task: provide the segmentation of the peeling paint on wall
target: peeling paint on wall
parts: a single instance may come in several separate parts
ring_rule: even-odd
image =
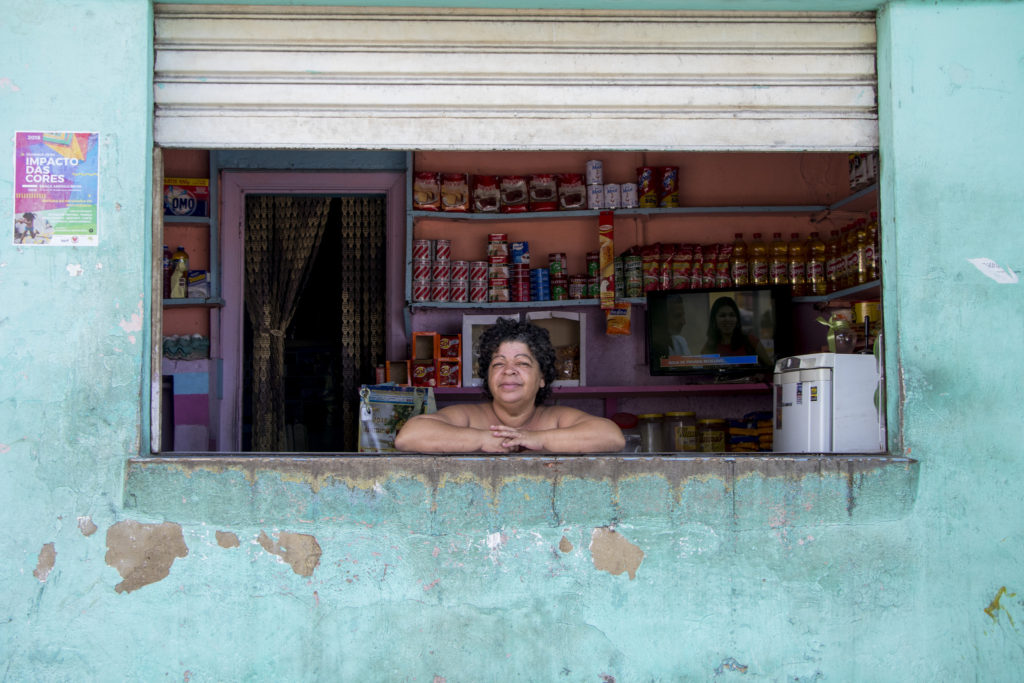
[[[570,553],[573,549],[573,544],[563,535],[559,543],[559,550],[564,553]]]
[[[1014,621],[1008,612],[1007,613],[1000,603],[1001,599],[1004,595],[1008,597],[1015,597],[1016,593],[1008,593],[1006,587],[1002,586],[997,592],[995,596],[990,603],[983,611],[994,621],[998,621],[997,611],[1002,610],[1006,613],[1012,627]]]
[[[223,548],[230,548],[237,547],[240,545],[238,537],[234,532],[216,531],[216,539],[219,546]]]
[[[77,518],[78,528],[84,536],[88,537],[94,534],[98,529],[89,516],[81,516]]]
[[[613,529],[609,527],[598,527],[593,530],[590,549],[595,569],[606,571],[614,575],[618,575],[624,572],[628,572],[630,580],[635,578],[636,572],[644,557],[644,552]]]
[[[55,564],[56,555],[54,543],[50,542],[43,545],[38,556],[37,565],[36,569],[33,571],[33,575],[41,582],[45,582],[50,572],[53,568]]]
[[[144,320],[143,302],[139,300],[137,312],[132,314],[129,320],[122,319],[118,324],[128,334],[128,338],[131,343],[135,343],[136,337],[131,333],[141,332]]]
[[[124,580],[114,588],[118,593],[129,592],[166,578],[175,559],[188,556],[188,552],[180,524],[169,522],[158,524],[144,524],[131,520],[115,523],[107,532],[107,551],[105,559],[108,565],[116,569]]]
[[[287,532],[280,532],[277,542],[270,538],[265,532],[261,531],[257,541],[268,552],[280,557],[291,566],[294,572],[301,576],[311,576],[318,565],[322,554],[321,548],[316,540],[312,535]]]

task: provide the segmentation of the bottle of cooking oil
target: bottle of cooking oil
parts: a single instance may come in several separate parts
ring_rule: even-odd
[[[789,266],[788,247],[787,242],[783,240],[781,232],[775,232],[769,248],[769,273],[770,283],[774,285],[789,284],[788,274]]]
[[[790,239],[787,246],[788,258],[788,276],[793,296],[805,296],[807,292],[806,267],[807,255],[807,242],[796,232],[790,234]]]
[[[825,295],[827,291],[827,279],[826,275],[827,261],[827,245],[820,238],[819,232],[811,232],[807,243],[806,272],[806,281],[808,293],[816,296]]]
[[[749,247],[749,275],[751,284],[758,285],[769,285],[770,279],[767,246],[763,240],[761,233],[754,233],[752,242]]]
[[[842,242],[840,232],[837,228],[830,231],[830,236],[826,245],[827,249],[826,264],[826,274],[827,290],[829,294],[841,288],[840,282],[843,264],[841,248],[842,248]]]
[[[750,282],[750,277],[747,245],[743,238],[743,233],[735,233],[730,262],[730,275],[732,279],[733,286],[747,286]]]
[[[867,280],[870,281],[878,280],[880,271],[879,266],[879,229],[878,216],[877,212],[871,212],[869,221],[867,225],[867,237],[866,248],[868,252],[866,257],[867,269]]]
[[[852,240],[855,253],[855,266],[852,285],[858,285],[868,283],[868,260],[870,256],[868,245],[867,228],[867,223],[866,219],[858,219],[854,225]]]

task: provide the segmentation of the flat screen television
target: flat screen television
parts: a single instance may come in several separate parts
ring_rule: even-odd
[[[793,331],[790,287],[783,285],[771,285],[705,289],[680,289],[648,292],[646,296],[646,336],[650,373],[655,376],[678,375],[702,376],[709,381],[734,380],[745,378],[760,379],[763,374],[770,380],[775,360],[792,354]]]

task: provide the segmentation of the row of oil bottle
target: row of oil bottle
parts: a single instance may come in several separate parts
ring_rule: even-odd
[[[743,233],[736,233],[730,261],[730,273],[733,285],[790,285],[794,296],[822,295],[877,280],[879,276],[879,230],[877,212],[871,212],[870,219],[860,218],[839,229],[832,230],[824,239],[820,232],[811,232],[807,238],[793,232],[788,240],[783,239],[782,233],[774,232],[770,242],[764,241],[761,233],[754,233],[751,243],[744,242]]]

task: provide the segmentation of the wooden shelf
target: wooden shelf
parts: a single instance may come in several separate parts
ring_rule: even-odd
[[[746,383],[676,384],[633,386],[554,386],[553,396],[612,396],[616,397],[627,396],[658,396],[682,394],[761,393],[770,391],[771,385],[767,383]],[[482,390],[480,386],[470,386],[468,387],[438,387],[434,389],[435,396],[448,396],[455,397],[478,396]]]
[[[164,215],[162,220],[166,224],[186,224],[209,225],[211,222],[211,218],[207,216],[186,216]]]
[[[163,299],[163,305],[166,308],[183,307],[194,307],[219,308],[225,306],[225,301],[220,298],[182,298],[178,299]]]
[[[881,292],[881,284],[879,280],[875,280],[870,282],[836,291],[825,295],[792,297],[793,303],[805,303],[824,304],[853,299],[879,299]]]

